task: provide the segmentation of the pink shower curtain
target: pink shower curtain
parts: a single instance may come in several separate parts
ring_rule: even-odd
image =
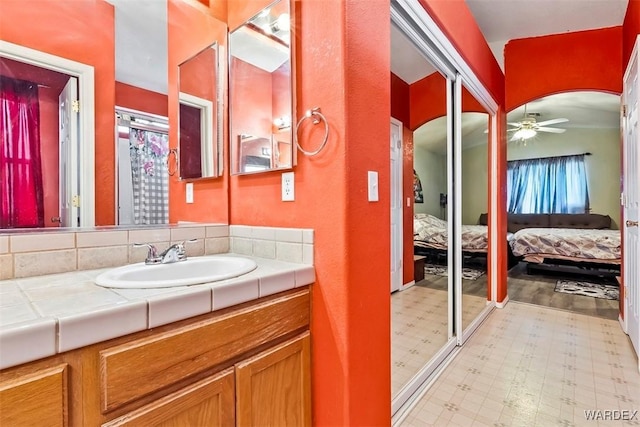
[[[0,199],[1,203],[0,220],[0,228],[44,227],[43,185],[40,148],[38,86],[33,83],[0,76],[0,133],[1,139],[0,162]]]

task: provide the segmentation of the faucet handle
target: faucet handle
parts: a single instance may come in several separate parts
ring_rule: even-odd
[[[133,247],[147,247],[148,249],[147,257],[145,261],[146,263],[153,262],[158,258],[157,251],[156,247],[154,245],[146,243],[135,243],[134,242]]]

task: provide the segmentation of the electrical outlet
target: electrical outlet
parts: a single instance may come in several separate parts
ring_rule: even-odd
[[[294,201],[294,172],[287,172],[282,174],[282,201]]]

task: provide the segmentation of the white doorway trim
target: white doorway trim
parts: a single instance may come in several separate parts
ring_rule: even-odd
[[[78,85],[80,112],[78,155],[78,169],[80,210],[79,215],[81,227],[93,227],[95,223],[95,99],[95,88],[94,67],[89,65],[63,58],[19,45],[0,40],[0,56],[70,75],[78,79]]]
[[[623,78],[622,104],[624,109],[621,119],[621,126],[623,137],[623,193],[621,198],[623,213],[622,231],[624,239],[623,261],[624,311],[623,330],[628,334],[637,356],[640,356],[640,273],[637,263],[640,256],[640,233],[638,221],[640,221],[640,165],[640,103],[639,59],[640,36],[637,36],[629,62]],[[640,371],[640,360],[637,367]]]
[[[392,117],[390,125],[391,129],[390,136],[390,178],[391,186],[390,190],[391,226],[391,292],[403,289],[403,251],[404,245],[403,230],[404,208],[403,197],[404,199],[403,184],[403,123]]]

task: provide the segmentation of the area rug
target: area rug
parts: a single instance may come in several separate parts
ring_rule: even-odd
[[[445,277],[448,275],[448,270],[445,266],[429,264],[425,264],[425,274],[442,276]],[[485,271],[468,268],[462,268],[462,278],[469,280],[476,280],[485,273]]]
[[[619,287],[614,285],[604,284],[599,284],[582,281],[558,280],[555,287],[556,292],[578,295],[611,300],[619,300]]]

